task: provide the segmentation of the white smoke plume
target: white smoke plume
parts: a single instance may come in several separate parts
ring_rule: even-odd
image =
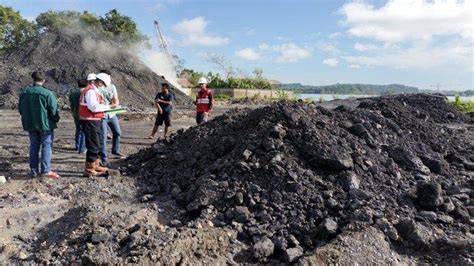
[[[153,71],[160,76],[164,76],[167,81],[177,88],[181,89],[181,85],[178,82],[178,78],[175,70],[176,62],[163,53],[151,50],[143,50],[140,54],[141,60]]]

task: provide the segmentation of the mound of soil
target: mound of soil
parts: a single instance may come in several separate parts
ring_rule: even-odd
[[[44,85],[58,95],[60,105],[67,105],[68,101],[67,95],[71,88],[77,87],[77,79],[86,77],[88,73],[95,73],[103,69],[107,69],[111,72],[113,82],[116,86],[122,103],[133,110],[142,110],[153,107],[152,103],[156,94],[160,90],[160,86],[165,80],[146,66],[135,56],[113,43],[101,39],[96,36],[73,33],[57,33],[45,32],[26,44],[16,49],[6,51],[0,54],[0,108],[15,108],[18,103],[18,96],[22,88],[31,84],[31,72],[38,70],[45,71],[47,83]],[[172,86],[172,90],[176,95],[178,105],[191,107],[192,103],[190,98]]]
[[[470,139],[462,132],[438,123],[464,122],[465,117],[447,104],[444,97],[420,94],[405,96],[394,96],[364,99],[356,109],[340,106],[332,110],[311,104],[297,103],[276,103],[266,107],[253,110],[247,109],[231,111],[203,125],[179,132],[170,142],[158,142],[154,147],[140,152],[126,160],[126,171],[138,174],[152,188],[173,198],[186,216],[176,227],[186,227],[211,221],[213,225],[237,231],[239,240],[248,245],[249,262],[296,262],[305,254],[305,261],[313,254],[318,256],[332,243],[365,243],[360,239],[349,241],[356,232],[381,232],[390,243],[381,244],[386,252],[378,257],[391,257],[392,253],[409,256],[416,261],[470,263],[473,258],[470,248],[474,239],[472,234],[474,149]],[[374,236],[369,250],[377,250],[377,241],[382,238]],[[349,246],[343,249],[356,251],[365,248]],[[329,249],[338,249],[338,244]]]

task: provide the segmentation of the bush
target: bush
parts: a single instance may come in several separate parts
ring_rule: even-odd
[[[460,110],[460,111],[465,112],[474,112],[474,101],[470,101],[468,100],[464,101],[457,95],[456,97],[455,95],[455,100],[451,102],[452,105]]]

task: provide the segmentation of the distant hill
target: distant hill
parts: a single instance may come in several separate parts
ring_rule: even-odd
[[[401,93],[418,93],[419,89],[415,87],[411,87],[399,84],[380,85],[364,84],[337,84],[322,86],[317,86],[303,85],[299,83],[291,83],[289,84],[280,84],[275,86],[279,89],[288,90],[295,90],[299,93],[312,94],[350,94],[379,95]]]

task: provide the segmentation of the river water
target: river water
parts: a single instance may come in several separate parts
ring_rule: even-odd
[[[362,95],[342,94],[299,94],[298,97],[300,99],[310,99],[314,101],[329,101],[337,99],[360,98],[371,97],[375,97],[379,95]],[[474,96],[461,96],[461,100],[466,101],[474,101]],[[447,96],[448,100],[453,101],[455,97],[453,96]]]

